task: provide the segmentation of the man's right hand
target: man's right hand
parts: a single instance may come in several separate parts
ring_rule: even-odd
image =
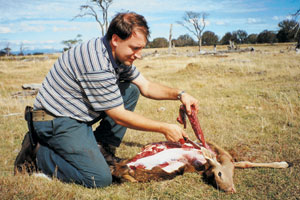
[[[188,138],[188,136],[184,130],[179,126],[176,124],[166,124],[165,128],[163,129],[163,133],[168,141],[177,142],[181,139],[183,139],[183,137]]]
[[[105,111],[107,115],[108,115],[119,125],[138,130],[155,132],[159,132],[165,135],[166,139],[173,142],[177,142],[184,137],[188,138],[187,134],[185,132],[179,125],[175,124],[171,124],[163,122],[152,120],[133,112],[124,109],[123,105],[122,105],[115,108],[108,110]]]

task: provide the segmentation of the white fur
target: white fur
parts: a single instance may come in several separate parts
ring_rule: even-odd
[[[151,170],[153,167],[161,165],[165,163],[166,163],[170,164],[162,168],[163,170],[169,173],[174,171],[178,169],[186,164],[190,163],[193,161],[197,161],[202,163],[206,163],[206,160],[203,155],[201,151],[196,149],[170,148],[172,149],[166,149],[160,152],[153,155],[141,158],[133,162],[126,163],[128,167],[132,166],[137,167],[143,165],[147,170]]]
[[[53,180],[50,178],[50,177],[43,173],[39,172],[37,173],[33,173],[33,176],[36,177],[45,179],[49,181]]]

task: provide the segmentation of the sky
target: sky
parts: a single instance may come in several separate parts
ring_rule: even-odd
[[[204,31],[212,31],[221,38],[226,32],[230,32],[238,30],[245,30],[248,34],[255,33],[259,33],[266,30],[278,31],[278,23],[283,20],[287,19],[291,19],[291,14],[296,12],[300,7],[300,0],[138,0],[134,1],[126,0],[113,0],[112,4],[109,8],[109,21],[117,12],[128,11],[133,11],[144,16],[148,22],[151,33],[150,41],[158,37],[163,37],[168,39],[169,35],[170,24],[173,24],[172,38],[175,39],[182,35],[186,34],[193,35],[189,31],[176,22],[181,21],[183,16],[186,11],[201,12],[208,12],[207,25]],[[62,43],[63,40],[75,39],[78,34],[82,35],[81,40],[86,41],[92,38],[101,37],[101,29],[93,17],[87,17],[72,19],[80,13],[80,5],[85,5],[88,0],[0,0],[0,50],[8,46],[14,51],[19,51],[21,44],[23,44],[23,48],[28,50],[43,49],[61,50],[64,46]]]

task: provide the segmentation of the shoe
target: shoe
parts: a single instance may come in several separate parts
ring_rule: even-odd
[[[36,154],[39,148],[39,144],[37,143],[33,144],[33,141],[32,143],[30,132],[27,132],[24,137],[22,144],[22,147],[19,153],[16,158],[15,162],[14,163],[14,174],[28,172],[26,173],[32,174],[32,173],[37,171],[36,158]]]
[[[118,158],[120,157],[115,156],[116,151],[116,147],[109,144],[102,143],[98,142],[98,145],[99,149],[103,155],[105,159],[109,166],[110,165],[115,165],[115,164],[120,162],[124,159]]]

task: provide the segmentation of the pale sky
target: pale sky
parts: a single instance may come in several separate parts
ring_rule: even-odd
[[[109,20],[118,12],[130,10],[143,15],[149,23],[151,34],[150,40],[159,37],[164,37],[168,39],[170,24],[173,24],[173,38],[175,39],[179,36],[187,33],[191,35],[187,30],[175,22],[182,20],[185,11],[204,12],[209,14],[207,20],[208,24],[205,30],[214,31],[220,38],[227,32],[235,31],[239,29],[244,30],[249,34],[254,33],[259,33],[265,29],[277,31],[279,22],[285,19],[289,19],[291,14],[296,12],[300,7],[300,0],[198,0],[139,0],[135,1],[121,0],[114,0],[109,10]],[[54,49],[61,50],[64,46],[60,43],[64,40],[74,39],[76,35],[81,34],[84,41],[97,37],[101,37],[101,32],[99,26],[92,17],[79,18],[72,21],[73,17],[79,14],[79,7],[87,2],[84,0],[0,0],[0,49],[5,48],[8,42],[10,48],[15,51],[18,51],[22,42],[27,49]]]

